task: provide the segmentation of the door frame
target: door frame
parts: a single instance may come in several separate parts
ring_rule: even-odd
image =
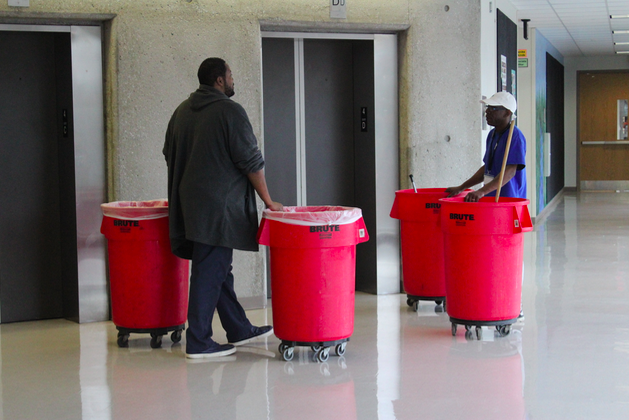
[[[370,240],[376,240],[377,263],[377,282],[375,286],[376,294],[385,294],[400,293],[400,252],[399,221],[388,217],[394,197],[394,193],[399,187],[399,124],[398,57],[397,34],[363,33],[334,33],[261,31],[261,38],[281,38],[294,40],[295,55],[296,131],[297,190],[298,204],[306,203],[307,196],[305,162],[305,118],[303,44],[303,39],[362,40],[374,40],[374,100],[375,154],[376,158],[375,171],[376,188],[374,192],[376,207],[376,232],[370,232]],[[264,105],[261,113],[264,115]]]
[[[104,117],[102,32],[100,24],[90,26],[11,24],[0,24],[0,31],[43,32],[70,32],[71,38],[74,148],[76,212],[76,239],[78,283],[71,287],[77,301],[71,304],[76,307],[70,308],[76,315],[69,318],[79,323],[110,320],[106,262],[106,242],[100,231],[102,216],[100,205],[106,198],[105,122]]]

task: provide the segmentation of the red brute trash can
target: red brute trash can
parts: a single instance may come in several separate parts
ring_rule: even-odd
[[[283,360],[292,360],[295,346],[310,346],[316,353],[317,360],[324,362],[328,359],[330,346],[335,346],[336,355],[344,354],[347,341],[353,332],[356,254],[356,245],[369,239],[360,209],[335,206],[285,207],[283,213],[265,210],[258,233],[258,243],[270,246],[271,289],[272,293],[274,334],[282,340],[279,350]]]
[[[425,189],[409,189],[397,191],[394,203],[390,213],[390,217],[401,220],[401,239],[403,278],[404,288],[407,294],[407,304],[418,311],[418,300],[432,300],[439,306],[445,299],[446,291],[444,271],[443,238],[440,216],[441,212],[441,205],[438,200],[448,196],[444,188],[429,188]]]
[[[124,201],[101,204],[104,216],[100,230],[108,240],[108,254],[112,312],[112,319],[119,332],[117,342],[120,347],[127,347],[130,333],[151,333],[151,348],[161,347],[162,336],[172,331],[171,338],[173,342],[180,342],[187,318],[189,262],[175,256],[170,249],[167,199],[138,202]]]
[[[532,231],[532,224],[527,205],[529,200],[517,198],[500,197],[499,202],[495,203],[495,197],[484,197],[478,202],[465,202],[462,197],[439,199],[441,205],[441,225],[444,237],[445,272],[447,309],[452,325],[452,334],[456,334],[457,324],[465,325],[468,332],[475,324],[477,337],[481,339],[481,326],[495,326],[501,336],[509,334],[512,325],[518,318],[521,307],[521,292],[524,232]]]

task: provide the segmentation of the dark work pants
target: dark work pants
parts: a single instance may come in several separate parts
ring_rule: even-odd
[[[247,338],[251,333],[253,328],[237,298],[234,289],[234,278],[232,272],[233,249],[224,247],[212,246],[195,242],[193,251],[189,298],[188,317],[188,328],[186,332],[186,352],[191,353],[200,353],[217,345],[212,339],[212,322],[214,311],[217,310],[222,325],[227,334],[227,341],[232,342]]]

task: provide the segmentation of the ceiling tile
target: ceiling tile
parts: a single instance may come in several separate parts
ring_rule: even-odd
[[[617,29],[629,29],[629,19],[610,19],[609,14],[622,15],[629,15],[629,0],[510,0],[517,10],[517,20],[530,19],[529,28],[535,28],[565,56],[574,55],[610,55],[615,53],[613,41],[629,39],[629,33],[625,39],[621,34],[611,34],[610,28]]]

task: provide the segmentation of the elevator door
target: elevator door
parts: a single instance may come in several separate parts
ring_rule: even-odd
[[[353,112],[354,106],[353,53],[353,43],[359,41],[304,39],[305,120],[307,199],[308,205],[330,205],[355,206],[354,183],[354,129]]]
[[[273,199],[286,205],[298,205],[298,188],[299,180],[297,164],[298,145],[295,138],[297,120],[295,98],[296,93],[295,84],[294,40],[290,39],[267,39],[262,40],[263,51],[264,139],[265,174],[270,192]]]
[[[337,205],[361,208],[368,230],[374,239],[357,247],[356,289],[377,294],[375,159],[374,100],[374,49],[372,40],[351,40],[307,39],[298,41],[278,38],[263,38],[263,76],[266,177],[272,197],[289,206]]]
[[[0,155],[3,159],[0,169],[0,304],[1,323],[63,317],[61,205],[60,186],[59,126],[57,122],[59,100],[57,89],[70,73],[70,34],[0,31],[0,115]]]

